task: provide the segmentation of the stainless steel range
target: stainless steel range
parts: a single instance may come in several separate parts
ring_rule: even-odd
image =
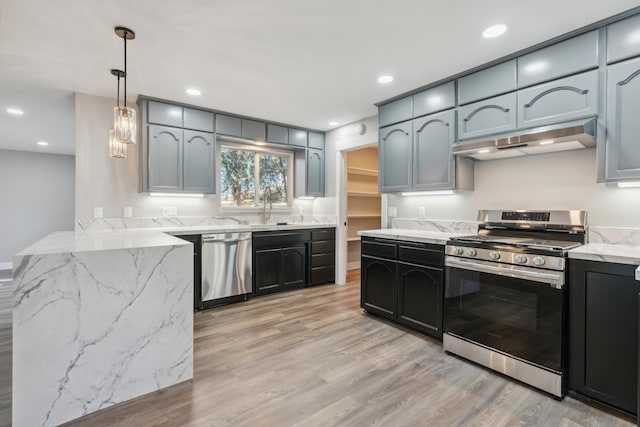
[[[446,271],[444,309],[444,330],[443,345],[445,350],[510,376],[559,397],[566,393],[564,341],[566,314],[567,255],[569,250],[585,243],[585,229],[586,215],[584,211],[510,211],[480,210],[478,216],[480,222],[478,234],[453,238],[446,245]]]

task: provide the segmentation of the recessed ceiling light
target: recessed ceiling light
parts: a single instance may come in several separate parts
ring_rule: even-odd
[[[339,124],[339,122],[335,121],[331,121],[327,124],[329,124],[329,126],[335,126]]]
[[[186,93],[192,96],[199,96],[201,95],[201,91],[199,89],[193,88],[188,88],[187,90],[186,88]]]
[[[6,112],[13,115],[20,115],[20,116],[24,114],[24,111],[20,109],[11,107],[6,109]]]
[[[546,145],[553,144],[555,141],[552,139],[548,140],[544,140],[539,142],[539,145]]]
[[[380,76],[377,81],[382,84],[387,84],[393,81],[394,79],[394,77],[390,75],[382,75],[384,76]]]
[[[44,141],[39,141],[38,140],[37,145],[42,146],[48,146],[49,144],[48,142]]]
[[[499,36],[505,33],[507,29],[507,26],[503,24],[499,24],[488,27],[484,30],[482,34],[483,38],[494,38]]]

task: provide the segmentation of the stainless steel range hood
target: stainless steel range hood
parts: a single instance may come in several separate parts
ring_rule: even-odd
[[[489,160],[529,155],[594,147],[596,143],[596,137],[597,121],[595,117],[585,120],[575,121],[520,131],[516,133],[508,133],[495,136],[491,139],[483,138],[464,142],[453,147],[453,155],[472,158],[478,160]]]

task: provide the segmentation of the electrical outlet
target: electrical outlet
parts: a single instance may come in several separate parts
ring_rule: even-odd
[[[123,217],[126,218],[131,218],[132,216],[132,207],[124,207],[123,210]]]
[[[419,218],[423,219],[426,218],[426,208],[424,207],[418,207],[418,214]]]
[[[94,218],[103,218],[103,211],[102,207],[94,207]]]
[[[304,207],[300,206],[298,208],[298,215],[301,216],[303,215],[303,208]]]
[[[162,207],[162,216],[165,217],[177,217],[178,213],[177,211],[177,207]]]
[[[388,207],[387,215],[389,218],[393,218],[397,216],[397,207]]]

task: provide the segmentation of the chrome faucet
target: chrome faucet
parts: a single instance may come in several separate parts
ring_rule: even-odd
[[[266,224],[269,220],[271,216],[272,206],[272,193],[271,189],[268,185],[264,190],[263,195],[263,208],[262,219],[263,224]],[[267,211],[267,199],[269,204],[269,208]]]

